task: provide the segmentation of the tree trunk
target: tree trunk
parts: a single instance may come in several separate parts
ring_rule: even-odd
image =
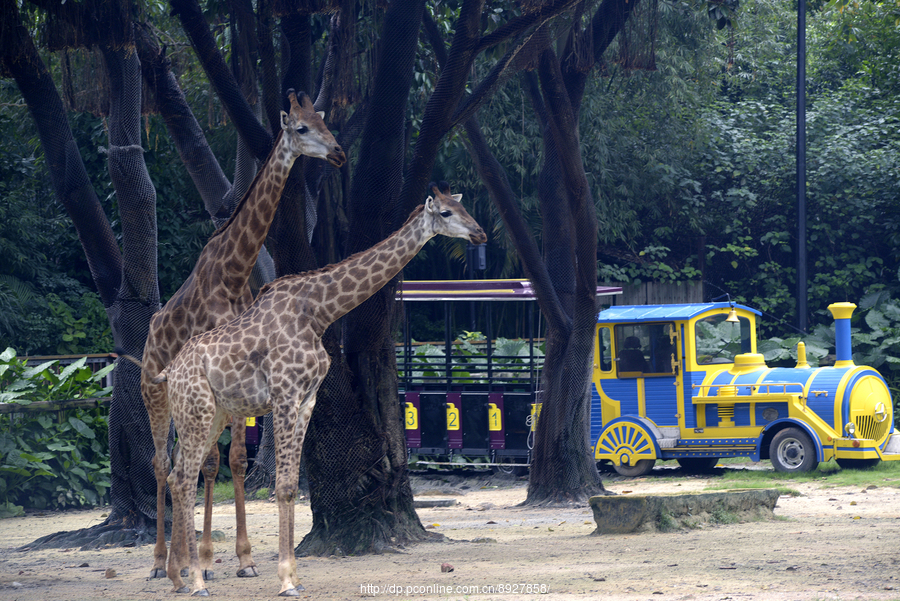
[[[118,45],[102,48],[111,84],[109,167],[120,209],[124,257],[119,254],[118,246],[91,186],[67,122],[65,111],[56,89],[31,40],[20,24],[12,3],[3,0],[3,65],[13,74],[40,131],[56,193],[73,218],[99,292],[108,313],[114,340],[126,353],[141,356],[150,318],[159,306],[156,273],[155,193],[144,164],[140,140],[141,71],[133,47]],[[149,425],[139,389],[139,370],[130,364],[121,364],[114,374],[115,382],[109,417],[109,432],[111,467],[110,516],[102,525],[76,532],[54,534],[43,541],[46,546],[129,544],[152,540],[155,511],[155,495]]]
[[[428,536],[415,512],[406,464],[406,454],[398,396],[396,362],[391,341],[391,317],[394,313],[393,285],[388,285],[344,318],[344,349],[341,353],[337,324],[328,329],[325,341],[333,362],[319,393],[305,445],[305,453],[314,526],[297,547],[298,554],[356,554],[374,552]],[[405,135],[405,109],[412,80],[412,66],[424,4],[423,0],[400,0],[389,5],[385,18],[382,58],[367,114],[350,200],[351,252],[366,249],[385,237],[397,224],[396,206],[401,183]]]
[[[584,503],[589,496],[603,491],[590,448],[588,425],[593,341],[596,324],[596,271],[597,221],[579,148],[578,115],[588,69],[583,63],[598,59],[624,23],[635,4],[616,0],[606,0],[598,9],[588,33],[573,27],[564,54],[568,58],[563,66],[549,47],[542,53],[538,69],[542,93],[539,98],[532,86],[534,105],[544,116],[545,164],[542,171],[541,202],[545,222],[557,235],[551,235],[545,260],[554,279],[554,287],[560,295],[571,300],[562,304],[571,316],[571,329],[560,329],[549,323],[543,381],[542,410],[538,421],[526,504],[541,505]],[[572,50],[576,36],[593,35],[594,56],[581,57],[582,65]]]

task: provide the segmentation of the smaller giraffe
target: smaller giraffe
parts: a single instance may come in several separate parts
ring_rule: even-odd
[[[414,210],[404,225],[387,239],[340,262],[315,271],[286,276],[263,288],[251,307],[230,322],[191,339],[171,363],[152,382],[166,381],[181,449],[168,480],[173,498],[173,525],[169,575],[177,592],[187,592],[177,568],[186,563],[176,555],[186,537],[195,595],[207,595],[193,531],[193,501],[198,468],[226,424],[227,416],[250,417],[272,412],[276,453],[276,497],[279,515],[279,560],[277,573],[281,583],[280,596],[299,596],[294,549],[294,501],[297,489],[297,474],[304,437],[320,386],[331,362],[320,339],[328,326],[383,288],[436,234],[465,239],[477,244],[486,242],[486,234],[459,202],[460,195],[445,194],[432,184],[434,195]]]

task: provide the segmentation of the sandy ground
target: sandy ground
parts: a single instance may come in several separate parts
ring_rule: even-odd
[[[475,476],[414,480],[418,500],[455,499],[454,506],[418,509],[423,525],[447,536],[446,542],[417,544],[397,554],[343,558],[300,558],[297,566],[305,590],[301,598],[326,599],[482,599],[741,600],[900,599],[898,532],[900,525],[900,482],[874,481],[866,487],[832,487],[826,478],[813,484],[792,485],[803,496],[779,498],[774,520],[711,526],[668,533],[591,536],[594,524],[590,508],[528,509],[515,506],[526,497],[526,482]],[[178,598],[167,580],[148,580],[152,547],[82,551],[76,549],[24,552],[14,550],[42,535],[101,523],[103,510],[29,515],[0,521],[0,599],[25,601],[53,599],[96,600],[149,600]],[[248,505],[248,522],[254,554],[261,576],[252,580],[235,578],[233,505],[216,505],[213,528],[224,533],[225,541],[216,543],[217,578],[207,583],[212,596],[245,600],[274,598],[278,590],[276,571],[276,505],[258,500]],[[711,481],[657,468],[650,476],[637,479],[605,478],[606,489],[620,494],[685,493],[705,490]],[[301,499],[297,508],[297,541],[310,528],[310,505]],[[453,565],[453,572],[441,572],[444,562]]]

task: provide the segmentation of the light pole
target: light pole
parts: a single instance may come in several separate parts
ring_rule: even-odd
[[[806,45],[805,41],[806,21],[806,0],[798,0],[797,41],[797,101],[796,194],[798,227],[797,234],[797,328],[803,332],[807,330],[807,260],[806,232],[806,133],[805,129],[806,115],[805,90],[806,68]]]

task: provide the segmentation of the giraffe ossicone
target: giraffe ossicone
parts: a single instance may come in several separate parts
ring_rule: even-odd
[[[294,501],[297,489],[297,473],[304,438],[318,392],[331,361],[320,339],[328,326],[381,289],[418,253],[428,240],[437,234],[464,239],[479,245],[487,240],[484,232],[458,201],[459,196],[451,196],[432,186],[433,196],[414,210],[402,228],[373,247],[320,270],[282,277],[263,288],[249,309],[230,322],[191,339],[169,365],[153,381],[168,383],[180,448],[169,482],[173,497],[173,551],[182,549],[181,541],[187,540],[194,591],[206,591],[193,530],[192,492],[200,465],[224,427],[227,416],[250,417],[271,412],[276,453],[276,478],[275,493],[279,515],[279,547],[278,574],[281,596],[297,596],[299,588],[294,551]]]

